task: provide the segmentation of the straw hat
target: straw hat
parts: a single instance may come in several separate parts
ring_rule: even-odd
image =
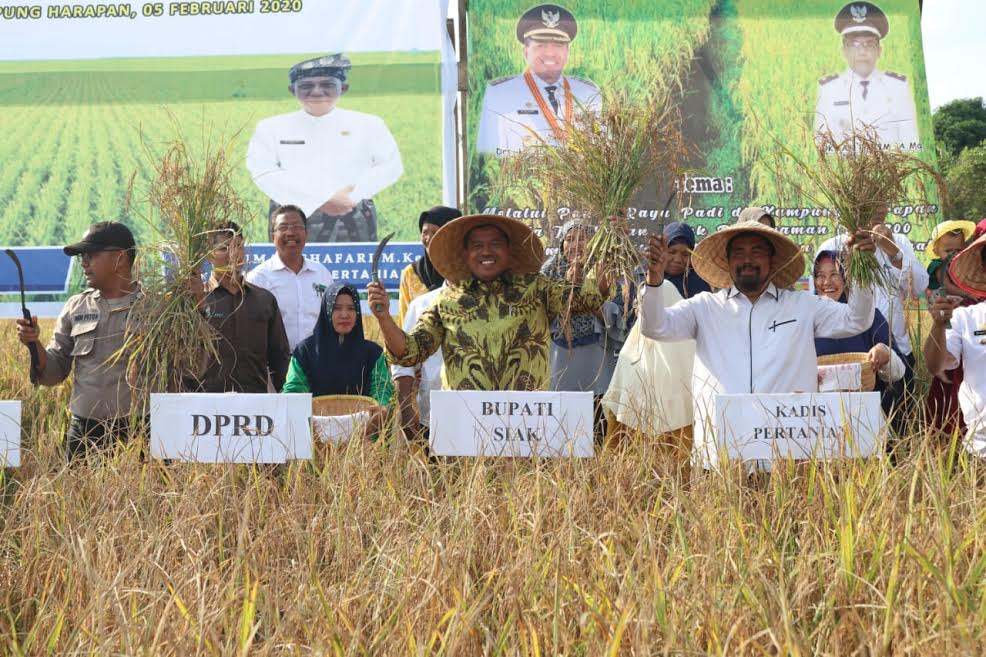
[[[986,235],[985,234],[953,258],[949,270],[952,279],[961,287],[971,293],[981,296],[986,296],[986,267],[983,263],[982,258],[983,249],[986,248]]]
[[[693,266],[698,275],[714,287],[722,289],[733,285],[726,252],[727,243],[734,237],[745,233],[760,235],[769,240],[774,247],[774,267],[769,278],[777,287],[784,288],[790,287],[800,279],[805,271],[805,259],[802,249],[793,241],[777,230],[756,222],[743,222],[730,225],[701,240],[694,251]]]
[[[432,238],[428,250],[428,254],[433,264],[447,281],[455,283],[470,279],[472,275],[463,255],[465,235],[472,229],[482,226],[495,226],[504,232],[510,239],[510,259],[508,270],[516,274],[536,273],[540,271],[544,260],[544,246],[528,225],[520,221],[497,215],[480,214],[461,217],[453,220],[439,229]]]
[[[946,235],[956,231],[962,231],[964,242],[972,238],[976,231],[976,225],[973,221],[959,220],[949,220],[936,225],[933,229],[930,238],[930,243],[935,254],[938,255],[936,250],[938,241]]]

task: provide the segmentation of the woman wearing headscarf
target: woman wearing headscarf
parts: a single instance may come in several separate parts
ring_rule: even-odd
[[[695,233],[689,225],[681,222],[673,222],[665,227],[664,234],[668,257],[665,269],[665,279],[674,285],[683,299],[687,299],[702,292],[711,292],[711,286],[695,272],[691,265],[691,254],[695,247]]]
[[[395,389],[381,346],[364,338],[359,296],[354,286],[347,284],[333,284],[323,295],[320,313],[312,334],[297,345],[292,356],[286,381],[282,391],[286,393],[310,393],[316,397],[326,395],[360,395],[373,398],[379,404],[371,413],[371,433],[376,433]]]
[[[402,271],[399,288],[398,325],[403,326],[406,313],[411,301],[417,297],[441,287],[445,280],[432,263],[427,252],[431,239],[440,227],[463,215],[458,209],[442,206],[436,206],[421,213],[419,220],[419,228],[425,252],[423,256]]]
[[[893,405],[899,396],[899,390],[892,385],[903,379],[905,368],[903,359],[890,345],[890,336],[888,323],[880,311],[875,309],[873,323],[868,330],[855,336],[843,338],[815,338],[816,356],[823,356],[845,353],[867,353],[869,362],[876,373],[876,389],[881,395],[881,404],[885,413],[890,415]],[[845,276],[838,254],[832,251],[820,251],[816,258],[813,270],[815,293],[841,303],[847,303]]]

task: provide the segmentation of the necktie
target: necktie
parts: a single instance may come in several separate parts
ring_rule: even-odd
[[[548,94],[548,100],[551,105],[553,110],[557,116],[559,108],[558,100],[555,95],[556,85],[549,85],[544,88]],[[865,91],[864,93],[864,99],[865,97]]]
[[[861,84],[863,89],[862,92],[862,98],[864,101],[867,99],[868,91],[868,86],[871,81],[865,80],[867,81],[860,81],[860,86]]]

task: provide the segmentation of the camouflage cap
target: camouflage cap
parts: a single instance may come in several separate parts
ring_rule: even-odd
[[[574,40],[577,32],[577,23],[571,12],[565,8],[555,4],[541,4],[530,9],[521,16],[518,22],[516,31],[518,40],[522,43],[527,39],[543,41],[568,42]]]
[[[292,84],[299,79],[306,77],[334,77],[344,82],[348,73],[352,66],[351,61],[341,53],[329,54],[300,62],[291,67],[289,71],[289,79]]]
[[[889,24],[886,14],[875,4],[868,2],[854,2],[844,6],[835,17],[835,29],[839,34],[844,36],[855,33],[866,33],[874,35],[881,39],[885,37],[889,31]]]

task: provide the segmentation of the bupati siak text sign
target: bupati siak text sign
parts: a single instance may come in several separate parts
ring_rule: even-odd
[[[208,463],[282,463],[288,460],[312,458],[311,421],[311,394],[229,394],[151,394],[151,455],[155,458]]]
[[[593,418],[591,393],[501,391],[497,392],[465,391],[432,391],[431,396],[430,427],[431,450],[435,455],[446,456],[593,457]]]
[[[718,444],[730,458],[744,461],[789,458],[799,460],[812,458],[827,459],[871,456],[882,452],[885,435],[886,421],[881,409],[879,392],[860,393],[733,394],[716,396],[716,432]]]
[[[0,401],[0,467],[20,467],[21,422],[21,401]]]

